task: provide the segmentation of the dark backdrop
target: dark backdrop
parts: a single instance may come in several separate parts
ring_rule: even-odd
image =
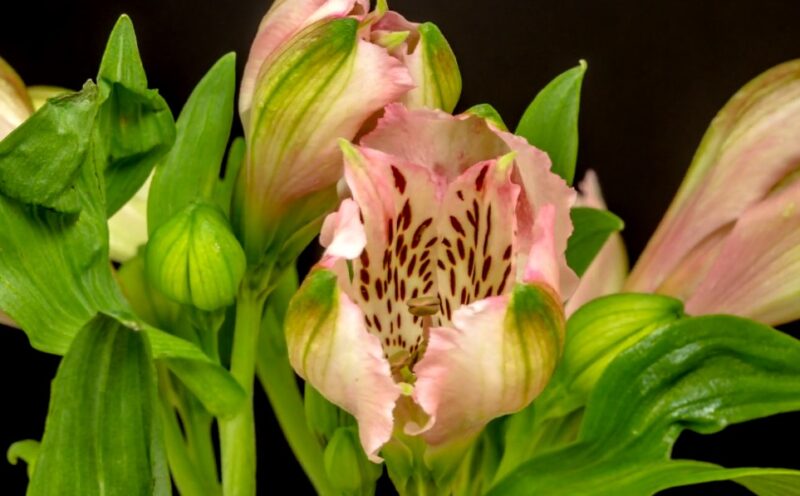
[[[610,208],[626,221],[625,237],[633,259],[640,252],[671,199],[702,135],[714,114],[739,87],[767,68],[800,55],[800,3],[796,0],[773,1],[688,1],[509,0],[485,3],[479,0],[394,0],[391,5],[412,20],[431,20],[440,26],[458,56],[464,81],[461,109],[489,101],[512,126],[537,90],[583,57],[589,64],[583,92],[578,178],[588,166],[598,171]],[[235,50],[241,72],[252,36],[270,1],[161,0],[70,2],[4,1],[0,10],[0,53],[29,84],[51,84],[77,88],[96,73],[105,41],[117,16],[124,12],[132,16],[151,86],[159,89],[177,114],[193,86],[219,56]],[[57,358],[32,351],[23,333],[0,328],[0,377],[3,419],[0,429],[0,452],[17,439],[40,437],[47,408],[49,384],[58,364]],[[800,414],[778,416],[731,428],[715,436],[683,435],[676,448],[676,456],[700,458],[726,465],[790,466],[799,469]],[[273,493],[280,483],[296,483],[296,495],[311,492],[282,438],[264,397],[257,394],[261,494]],[[26,478],[22,467],[11,467],[0,460],[0,493],[22,494]],[[664,494],[747,494],[731,483],[668,491]]]

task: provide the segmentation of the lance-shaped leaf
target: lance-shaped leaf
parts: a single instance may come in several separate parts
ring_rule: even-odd
[[[772,469],[726,469],[702,462],[673,461],[669,459],[671,449],[681,431],[687,429],[702,433],[716,432],[733,423],[800,409],[800,341],[755,322],[727,316],[712,316],[681,320],[654,332],[623,352],[610,364],[591,394],[578,441],[563,449],[548,452],[527,462],[498,483],[489,494],[594,495],[602,487],[621,495],[649,495],[666,488],[728,478],[756,486],[769,487],[796,476],[795,472]]]
[[[800,153],[800,142],[797,138],[800,128],[800,61],[793,61],[772,68],[743,87],[715,117],[702,140],[682,185],[665,216],[631,274],[626,288],[636,291],[656,291],[673,272],[681,270],[682,265],[691,263],[691,256],[701,248],[705,253],[710,247],[702,245],[720,232],[730,228],[748,209],[767,198],[772,190],[796,170]],[[670,293],[677,294],[673,284]]]
[[[0,143],[0,193],[23,203],[41,206],[67,213],[77,213],[81,207],[75,184],[89,148],[98,100],[97,88],[89,81],[82,91],[52,100],[3,139]]]
[[[608,211],[585,207],[574,207],[570,213],[574,230],[568,241],[566,256],[568,264],[578,276],[582,276],[612,234],[623,229],[624,224],[620,218]]]
[[[52,387],[51,401],[43,439],[28,493],[33,496],[70,494],[93,495],[165,495],[171,493],[157,408],[155,371],[145,335],[128,328],[108,316],[98,315],[77,336],[61,364]]]
[[[553,164],[552,170],[571,184],[574,177],[578,146],[578,117],[582,82],[587,66],[586,61],[581,61],[579,65],[559,75],[540,91],[526,110],[516,128],[516,134],[524,137],[534,146],[547,152]]]
[[[212,201],[220,184],[220,172],[233,118],[233,100],[235,88],[235,54],[231,53],[221,58],[198,83],[186,103],[177,121],[177,131],[175,143],[163,161],[157,166],[148,201],[148,229],[151,236],[158,227],[191,203],[201,199]]]
[[[103,165],[106,187],[106,209],[109,216],[113,214],[135,194],[146,180],[155,164],[171,147],[175,138],[175,127],[170,109],[158,92],[147,88],[147,81],[138,50],[136,39],[130,18],[124,15],[119,19],[110,36],[97,77],[99,89],[104,100],[98,116],[99,122],[97,138],[99,146],[97,153]]]

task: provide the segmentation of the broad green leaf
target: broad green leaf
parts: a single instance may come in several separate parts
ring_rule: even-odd
[[[0,194],[27,204],[45,207],[66,213],[76,214],[81,207],[75,186],[90,143],[97,106],[98,94],[95,84],[87,82],[82,91],[52,99],[0,142]]]
[[[538,93],[523,115],[516,129],[515,133],[526,138],[534,146],[547,152],[552,162],[552,170],[571,184],[574,177],[578,147],[578,119],[581,87],[587,64],[582,60],[579,65],[559,75]]]
[[[9,464],[16,465],[21,458],[27,465],[27,470],[28,476],[30,479],[35,469],[36,461],[40,448],[40,442],[37,440],[28,439],[15,442],[10,446],[7,452],[7,457]]]
[[[90,153],[81,166],[74,187],[81,211],[78,216],[67,216],[39,207],[28,206],[0,194],[0,282],[0,306],[27,334],[33,347],[41,351],[59,354],[65,353],[75,335],[98,311],[114,312],[125,307],[122,297],[113,279],[108,256],[108,232],[103,201],[103,186]]]
[[[568,241],[566,256],[568,265],[580,276],[585,272],[610,235],[623,229],[624,223],[620,218],[608,211],[584,207],[573,207],[570,214],[573,224],[574,230]]]
[[[149,194],[148,211],[148,229],[150,234],[174,215],[196,200],[213,200],[220,183],[220,171],[228,140],[233,117],[233,103],[235,88],[235,55],[231,53],[221,58],[200,81],[190,96],[177,121],[177,132],[175,144],[162,162],[157,166]]]
[[[111,317],[100,314],[81,330],[61,363],[52,387],[50,407],[36,467],[28,491],[31,496],[72,494],[86,496],[98,495],[143,496],[170,494],[170,487],[157,408],[155,371],[145,335],[127,328]]]
[[[136,39],[130,18],[124,15],[118,20],[109,38],[97,77],[103,103],[99,112],[96,139],[98,143],[98,156],[103,165],[105,176],[107,216],[111,216],[136,193],[149,175],[154,165],[171,147],[175,139],[175,126],[170,109],[158,92],[147,88],[147,81],[139,54]]]
[[[708,316],[681,320],[659,329],[624,351],[609,365],[590,396],[578,441],[562,449],[545,453],[525,463],[499,482],[489,494],[594,495],[601,488],[607,488],[616,494],[636,496],[652,494],[664,488],[728,478],[770,490],[795,475],[792,471],[760,472],[756,469],[732,469],[728,472],[709,464],[669,460],[671,449],[681,431],[687,429],[702,433],[714,433],[730,424],[800,409],[800,341],[758,323],[730,316]]]

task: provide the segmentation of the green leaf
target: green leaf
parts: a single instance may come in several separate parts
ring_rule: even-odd
[[[246,395],[244,390],[229,372],[216,363],[194,344],[178,337],[149,326],[144,329],[151,343],[153,357],[164,361],[170,369],[181,381],[200,401],[209,412],[219,417],[223,417],[236,413],[245,402]]]
[[[523,115],[516,129],[516,134],[524,137],[534,146],[547,152],[552,162],[552,170],[571,184],[574,177],[578,146],[578,119],[581,87],[587,64],[582,60],[579,65],[559,75],[538,93]]]
[[[30,479],[35,469],[36,462],[40,448],[40,442],[37,440],[27,439],[15,442],[10,446],[7,452],[7,458],[10,464],[16,465],[21,458],[27,465],[27,474]]]
[[[608,238],[612,233],[620,231],[624,228],[624,223],[620,218],[608,211],[584,207],[574,207],[570,213],[573,224],[574,230],[568,241],[566,256],[568,265],[580,276],[585,272]]]
[[[243,137],[238,137],[231,143],[226,161],[224,176],[216,191],[216,202],[225,213],[226,217],[230,217],[231,204],[234,190],[239,172],[244,161],[246,150],[246,145]]]
[[[149,175],[154,165],[171,147],[175,139],[175,127],[171,112],[167,104],[157,91],[147,89],[147,82],[139,53],[131,20],[123,14],[116,24],[108,41],[98,74],[98,84],[103,101],[98,117],[99,123],[96,136],[98,157],[103,165],[106,181],[106,210],[109,217],[126,203],[139,189]]]
[[[65,353],[75,335],[98,311],[113,312],[124,308],[125,304],[112,275],[108,255],[108,232],[103,201],[103,186],[91,153],[79,168],[79,174],[74,184],[81,211],[78,216],[67,216],[39,207],[32,207],[0,195],[0,283],[0,306],[27,334],[33,347],[41,351],[60,354]]]
[[[593,495],[601,488],[607,488],[620,495],[647,495],[670,487],[729,478],[769,490],[795,476],[795,472],[753,469],[726,469],[699,462],[669,460],[671,449],[682,430],[687,429],[702,433],[716,432],[733,423],[800,409],[800,341],[758,323],[730,316],[707,316],[680,320],[659,329],[624,351],[609,365],[590,396],[578,441],[562,449],[545,453],[527,462],[496,484],[490,494]]]
[[[53,384],[49,413],[35,471],[28,490],[30,496],[74,494],[86,495],[162,495],[170,493],[169,477],[163,450],[157,406],[155,373],[145,335],[127,328],[111,317],[98,315],[76,337],[61,364]]]
[[[233,116],[233,103],[235,88],[235,54],[231,53],[221,58],[200,81],[190,96],[178,119],[175,144],[162,162],[157,167],[150,190],[148,204],[148,229],[150,234],[174,215],[196,200],[213,200],[220,182],[220,170],[230,132]]]
[[[90,143],[93,124],[97,110],[97,87],[88,81],[82,91],[50,100],[45,105],[0,142],[0,193],[26,204],[42,206],[66,213],[77,213],[80,209],[80,203],[75,186]]]

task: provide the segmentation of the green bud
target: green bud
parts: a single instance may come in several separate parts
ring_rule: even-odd
[[[181,303],[192,305],[202,310],[210,311],[233,303],[246,266],[244,252],[232,232],[229,223],[219,208],[203,203],[192,203],[160,226],[153,234],[146,248],[145,263],[147,278],[152,285],[169,297]]]
[[[352,416],[345,412],[322,396],[315,388],[308,383],[305,384],[304,401],[305,411],[307,424],[312,433],[324,444],[328,442],[333,436],[336,431],[341,427],[351,426],[355,425],[355,420]]]
[[[460,97],[462,86],[462,81],[456,58],[449,44],[437,26],[429,21],[420,25],[418,29],[419,37],[418,45],[408,63],[409,69],[417,86],[406,95],[406,102],[409,107],[423,107],[438,108],[448,112],[452,112]]]
[[[327,475],[332,485],[338,490],[346,494],[361,494],[374,492],[374,486],[382,471],[382,466],[369,462],[361,446],[358,435],[357,427],[343,427],[336,430],[324,452],[324,464]]]

